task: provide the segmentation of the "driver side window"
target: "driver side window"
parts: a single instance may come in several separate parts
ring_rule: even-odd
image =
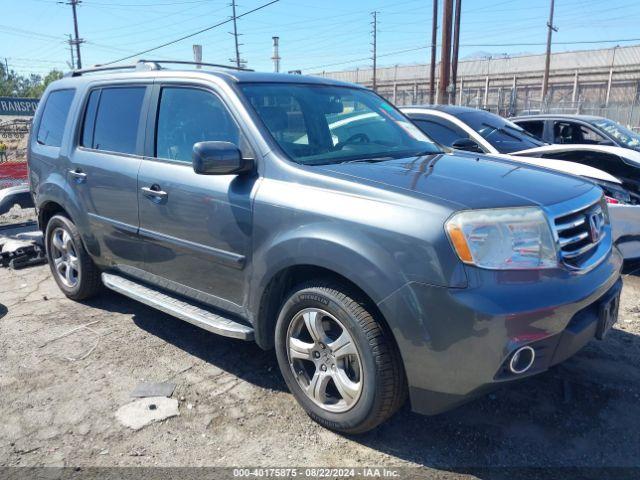
[[[162,87],[157,119],[155,150],[155,157],[191,163],[193,146],[196,142],[209,141],[224,141],[233,143],[243,150],[247,148],[239,128],[220,99],[214,94],[205,90],[179,87]]]

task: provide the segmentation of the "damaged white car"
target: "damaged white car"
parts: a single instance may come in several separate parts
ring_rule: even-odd
[[[456,149],[498,156],[588,178],[601,186],[609,203],[611,220],[616,243],[624,255],[625,260],[640,258],[640,153],[618,147],[594,145],[548,145],[510,121],[489,112],[465,107],[440,105],[405,107],[401,109],[421,130],[438,143]],[[627,168],[623,176],[620,167]],[[637,155],[638,159],[632,159],[631,155]]]

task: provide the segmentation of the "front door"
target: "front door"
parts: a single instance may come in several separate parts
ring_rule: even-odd
[[[195,143],[202,141],[227,141],[239,145],[245,155],[249,155],[241,131],[220,97],[209,89],[165,84],[155,86],[153,105],[157,111],[150,113],[151,130],[155,131],[154,139],[146,144],[150,154],[142,162],[139,174],[140,234],[146,240],[145,270],[152,274],[149,280],[188,296],[230,310],[238,310],[243,303],[246,269],[250,247],[252,224],[251,197],[257,178],[253,175],[198,175],[192,169],[192,150]]]
[[[138,220],[137,176],[141,161],[144,145],[144,120],[146,116],[145,105],[152,86],[142,84],[121,86],[105,86],[92,89],[84,105],[79,143],[71,157],[71,167],[67,174],[82,208],[87,214],[93,238],[88,243],[88,248],[106,264],[115,268],[127,265],[142,268],[144,259],[144,252],[137,234]]]

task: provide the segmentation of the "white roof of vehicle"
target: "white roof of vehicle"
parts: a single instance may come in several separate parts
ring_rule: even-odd
[[[589,151],[598,152],[616,155],[624,158],[640,166],[640,152],[630,149],[614,146],[601,145],[581,144],[554,144],[516,152],[516,155],[525,155],[528,153],[561,153],[571,151]]]

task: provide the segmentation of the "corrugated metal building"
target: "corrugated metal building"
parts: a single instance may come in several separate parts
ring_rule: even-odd
[[[606,49],[552,53],[548,103],[543,106],[540,100],[545,58],[544,54],[462,60],[459,64],[456,103],[486,108],[504,114],[513,114],[531,110],[582,112],[607,115],[625,123],[637,126],[640,121],[640,110],[637,106],[640,89],[640,45],[622,47],[618,46]],[[378,92],[399,105],[422,103],[428,102],[429,64],[417,64],[378,68],[377,75]],[[366,85],[372,86],[372,69],[357,69],[348,71],[318,72],[314,74]],[[439,71],[436,67],[436,83]]]

